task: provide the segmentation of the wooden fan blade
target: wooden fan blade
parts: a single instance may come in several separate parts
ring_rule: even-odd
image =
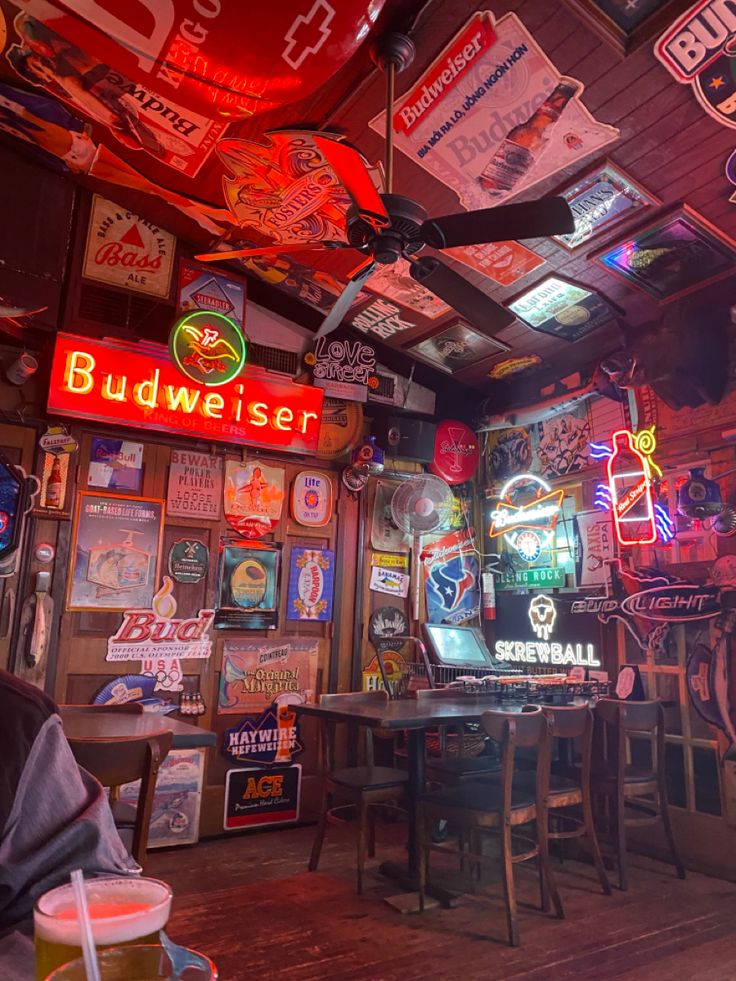
[[[198,261],[206,262],[257,256],[277,255],[287,253],[352,248],[348,243],[344,243],[328,241],[315,243],[270,245],[266,246],[235,250],[201,254],[194,256]]]

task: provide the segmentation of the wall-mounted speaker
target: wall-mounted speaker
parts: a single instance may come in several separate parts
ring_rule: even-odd
[[[378,444],[388,457],[424,463],[433,459],[436,427],[433,423],[409,417],[389,416],[373,420],[372,430]]]

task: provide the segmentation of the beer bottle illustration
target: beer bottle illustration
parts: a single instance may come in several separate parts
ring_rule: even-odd
[[[493,197],[505,194],[512,190],[529,171],[541,153],[550,137],[551,132],[569,101],[580,90],[580,84],[572,79],[563,78],[551,93],[527,121],[512,128],[500,144],[478,179],[483,189]]]
[[[657,537],[652,495],[651,469],[648,458],[637,449],[632,433],[625,429],[613,434],[613,452],[607,463],[608,482],[612,500],[612,511],[618,540],[623,545],[653,544]]]

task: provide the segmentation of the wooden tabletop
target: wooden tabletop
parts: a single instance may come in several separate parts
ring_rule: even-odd
[[[372,727],[390,730],[431,728],[438,725],[479,721],[484,712],[491,710],[518,712],[522,708],[519,703],[500,704],[490,698],[470,696],[460,696],[456,699],[445,698],[437,699],[396,699],[383,704],[343,706],[297,705],[293,706],[297,714],[315,716],[341,722],[352,722]]]
[[[88,711],[72,706],[60,706],[60,712],[66,737],[78,739],[104,739],[142,737],[167,729],[173,732],[173,749],[184,749],[216,746],[216,736],[214,732],[179,721],[158,713],[124,713],[112,711]]]

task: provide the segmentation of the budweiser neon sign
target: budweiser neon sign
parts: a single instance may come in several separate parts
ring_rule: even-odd
[[[52,413],[120,425],[184,434],[215,441],[262,446],[289,452],[314,453],[317,448],[322,411],[322,390],[271,376],[263,370],[248,366],[234,379],[218,386],[216,390],[182,377],[170,359],[164,346],[146,342],[132,343],[108,339],[99,340],[61,333],[57,335],[51,374],[48,408]]]
[[[537,560],[543,549],[552,543],[555,528],[562,506],[564,491],[560,490],[553,491],[547,482],[532,474],[523,474],[511,478],[500,491],[499,498],[491,514],[489,536],[493,538],[503,535],[504,539],[525,561],[532,562]],[[534,499],[521,503],[515,503],[518,495],[528,492],[533,487]]]

